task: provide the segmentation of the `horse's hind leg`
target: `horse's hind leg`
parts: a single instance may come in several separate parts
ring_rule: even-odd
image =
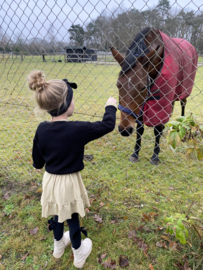
[[[173,101],[172,104],[172,113],[173,113],[175,101]]]
[[[182,111],[181,112],[181,116],[184,116],[185,114],[185,108],[187,101],[186,97],[185,99],[180,100]]]
[[[164,128],[165,128],[164,125],[158,125],[160,126],[155,126],[154,128],[155,142],[154,153],[150,161],[150,163],[154,165],[158,165],[159,163],[159,157],[158,157],[160,150],[160,145],[159,147],[160,139],[161,138]]]
[[[134,163],[135,162],[139,161],[139,152],[141,148],[141,139],[144,132],[144,124],[137,124],[136,132],[137,136],[136,144],[135,146],[135,150],[133,154],[131,156],[129,160]]]

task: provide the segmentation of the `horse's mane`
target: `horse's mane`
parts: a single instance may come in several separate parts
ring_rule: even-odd
[[[126,53],[125,61],[124,61],[122,65],[122,69],[119,74],[119,76],[121,76],[125,74],[130,70],[136,66],[137,58],[138,56],[142,56],[146,55],[149,51],[144,41],[145,37],[149,34],[150,31],[152,31],[152,28],[148,27],[146,27],[135,36],[135,38],[128,49]]]

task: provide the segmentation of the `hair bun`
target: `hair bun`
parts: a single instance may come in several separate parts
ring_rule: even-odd
[[[28,78],[28,80],[29,88],[34,91],[40,92],[44,89],[45,81],[45,77],[43,72],[39,70],[35,70],[31,72]]]

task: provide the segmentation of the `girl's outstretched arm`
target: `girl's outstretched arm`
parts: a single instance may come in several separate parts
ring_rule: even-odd
[[[84,129],[83,134],[85,135],[84,140],[85,138],[85,144],[93,140],[97,139],[114,130],[116,121],[116,110],[117,112],[116,100],[113,98],[109,98],[106,103],[104,116],[102,121],[90,122],[84,122]]]

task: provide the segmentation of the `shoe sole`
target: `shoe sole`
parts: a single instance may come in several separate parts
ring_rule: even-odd
[[[53,253],[53,256],[57,259],[61,258],[64,253],[65,249],[60,253]]]
[[[92,250],[92,245],[91,248],[86,257],[81,263],[77,264],[73,263],[73,264],[75,267],[80,269],[83,268],[84,264],[85,264],[86,260],[90,254]]]

